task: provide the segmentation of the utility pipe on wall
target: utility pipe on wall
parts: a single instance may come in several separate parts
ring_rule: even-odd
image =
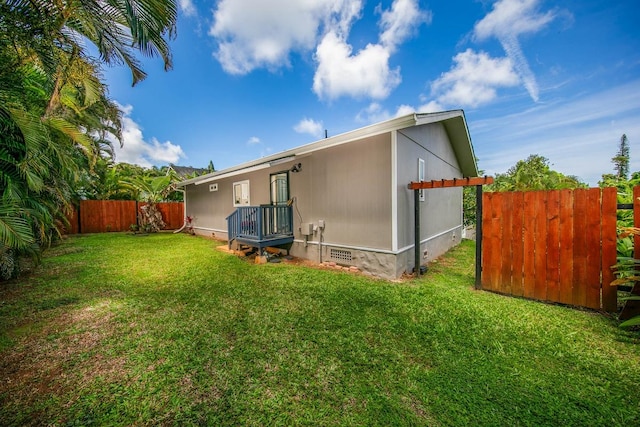
[[[415,242],[415,257],[414,262],[415,264],[414,268],[416,273],[416,277],[420,277],[420,241],[421,243],[420,234],[420,190],[415,188],[414,193],[414,200],[415,230],[415,234],[414,238]]]
[[[187,224],[186,216],[187,209],[187,205],[186,190],[176,188],[175,191],[177,191],[182,192],[183,196],[183,226],[179,229],[174,231],[174,234],[181,233],[179,232],[183,231]]]

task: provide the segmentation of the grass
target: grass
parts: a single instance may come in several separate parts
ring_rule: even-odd
[[[214,249],[220,243],[186,235],[160,234],[142,237],[114,233],[70,238],[49,252],[42,265],[27,278],[0,286],[0,419],[3,425],[353,425],[503,426],[588,425],[628,426],[640,424],[640,340],[638,334],[617,329],[614,321],[599,314],[473,290],[474,247],[467,241],[434,264],[422,279],[395,283],[347,273],[286,264],[255,265]]]

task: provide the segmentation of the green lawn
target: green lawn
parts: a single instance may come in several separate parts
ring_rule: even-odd
[[[569,426],[640,426],[640,341],[638,333],[621,331],[613,320],[596,314],[473,290],[474,246],[468,241],[433,265],[422,279],[394,283],[346,273],[287,264],[256,265],[214,249],[221,243],[186,235],[160,234],[143,237],[116,233],[71,238],[48,252],[42,265],[21,281],[0,285],[0,425],[286,425]]]

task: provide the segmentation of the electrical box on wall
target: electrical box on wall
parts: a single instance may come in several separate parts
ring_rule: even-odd
[[[306,236],[313,235],[313,223],[302,223],[301,226],[301,234]]]
[[[214,183],[209,185],[209,191],[212,192],[218,191],[218,183]]]

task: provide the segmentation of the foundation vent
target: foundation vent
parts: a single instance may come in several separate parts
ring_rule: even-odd
[[[352,253],[351,251],[336,249],[331,248],[333,249],[330,249],[330,258],[337,261],[352,261]]]

